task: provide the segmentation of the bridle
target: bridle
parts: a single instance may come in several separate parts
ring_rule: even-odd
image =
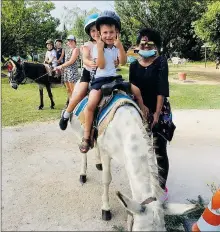
[[[13,73],[10,79],[10,82],[20,84],[25,84],[28,78],[27,78],[24,67],[24,64],[21,64],[21,70],[20,68],[18,72],[17,69],[19,68],[16,68],[16,70],[15,77],[17,72],[18,74],[16,75],[19,75],[19,72],[22,72],[21,77],[17,80],[14,79],[14,75]],[[41,78],[47,75],[48,75],[47,71],[46,73],[40,76],[35,79],[34,78],[34,82],[35,82]]]
[[[138,212],[143,213],[144,213],[146,209],[146,205],[151,203],[158,200],[157,199],[156,197],[148,197],[147,199],[143,201],[140,205],[141,205],[140,211]],[[131,218],[130,226],[129,230],[130,229],[129,231],[132,231],[134,221],[134,217],[133,213],[128,210],[126,210],[128,214]],[[119,199],[120,199],[123,204],[125,208],[127,208],[127,204],[123,198],[120,192],[117,192],[117,195]]]
[[[25,72],[22,66],[24,65],[21,65],[21,69],[18,69],[16,66],[16,70],[13,72],[12,73],[10,77],[9,76],[9,81],[12,83],[21,84],[25,84],[27,80],[25,73]],[[14,77],[20,77],[18,78],[14,79],[16,78]]]
[[[150,197],[148,198],[144,201],[141,203],[142,209],[141,207],[140,213],[144,213],[146,209],[146,206],[144,206],[153,202],[153,201],[157,201],[158,200],[154,197]],[[131,212],[127,210],[127,213],[130,215],[131,219],[130,231],[132,231],[134,220],[134,216]]]

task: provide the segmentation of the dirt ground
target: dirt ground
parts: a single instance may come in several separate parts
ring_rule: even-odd
[[[2,128],[2,231],[83,231],[87,230],[94,231],[110,231],[114,225],[126,227],[126,213],[115,197],[115,191],[119,190],[126,194],[131,195],[124,167],[112,161],[112,174],[113,180],[110,186],[110,200],[112,208],[113,217],[110,222],[101,221],[101,197],[102,193],[101,172],[95,169],[94,151],[88,152],[88,182],[82,186],[79,182],[80,160],[81,160],[76,139],[70,126],[66,131],[59,130],[58,122],[35,123],[22,126]],[[174,121],[177,127],[174,139],[168,147],[168,151],[170,162],[170,168],[167,186],[169,190],[169,202],[187,203],[187,199],[196,199],[199,194],[209,201],[211,194],[210,188],[206,185],[214,182],[220,185],[220,131],[220,110],[180,110],[174,112]]]

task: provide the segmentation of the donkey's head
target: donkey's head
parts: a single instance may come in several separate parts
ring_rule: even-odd
[[[179,215],[186,214],[198,209],[198,206],[194,204],[187,204],[169,203],[163,206],[165,207],[160,207],[160,202],[154,198],[151,197],[145,200],[144,202],[140,203],[126,196],[119,192],[116,192],[118,199],[128,213],[129,218],[128,219],[128,231],[166,231],[165,226],[164,219],[162,218],[164,215]]]
[[[10,61],[13,65],[15,67],[12,73],[12,75],[10,75],[9,80],[10,84],[13,89],[17,89],[19,85],[19,84],[23,83],[22,82],[25,78],[24,71],[23,73],[23,68],[21,64],[17,62],[12,59],[10,59]]]
[[[160,206],[160,202],[156,200],[156,198],[151,197],[145,200],[144,202],[140,203],[126,196],[119,192],[116,193],[116,194],[120,202],[126,210],[128,214],[128,219],[127,224],[128,222],[128,231],[165,231],[164,216],[163,208]]]

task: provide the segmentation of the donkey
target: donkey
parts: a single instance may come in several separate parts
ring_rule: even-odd
[[[50,108],[53,109],[55,105],[51,89],[51,84],[61,84],[61,77],[57,78],[51,77],[48,74],[44,65],[43,64],[39,64],[24,62],[23,64],[19,64],[19,63],[11,59],[9,60],[14,63],[16,67],[13,74],[10,79],[10,84],[12,88],[17,89],[19,85],[20,84],[25,83],[28,78],[30,79],[39,85],[40,100],[40,104],[38,108],[40,110],[44,109],[43,92],[43,88],[46,87],[51,103]]]
[[[116,192],[118,200],[125,208],[130,215],[132,215],[132,220],[128,219],[128,229],[135,231],[165,231],[164,213],[164,209],[162,206],[161,197],[163,192],[159,184],[158,169],[156,158],[153,147],[153,142],[152,137],[148,134],[144,125],[140,110],[135,104],[126,103],[121,105],[116,110],[111,120],[102,133],[98,136],[94,147],[96,151],[97,160],[97,164],[102,165],[102,180],[104,191],[102,197],[102,220],[111,220],[111,209],[109,201],[109,186],[112,181],[110,164],[112,159],[124,165],[127,172],[132,195],[132,199],[119,192]],[[77,114],[79,108],[83,111],[82,103],[79,103],[70,118],[70,123],[74,133],[80,140],[83,135],[83,124],[81,115]],[[87,154],[82,154],[82,159],[80,175],[80,180],[83,184],[86,182]],[[194,206],[181,207],[179,206],[175,207],[171,206],[167,207],[167,211],[175,209],[175,213],[181,214],[187,209],[193,208]],[[76,87],[74,91],[78,91]]]

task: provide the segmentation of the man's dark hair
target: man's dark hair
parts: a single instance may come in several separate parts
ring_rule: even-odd
[[[159,50],[160,50],[162,42],[161,39],[160,33],[157,31],[150,28],[141,28],[143,29],[139,30],[136,42],[137,45],[139,45],[142,37],[145,36],[147,36],[149,41],[153,41],[158,49]]]

